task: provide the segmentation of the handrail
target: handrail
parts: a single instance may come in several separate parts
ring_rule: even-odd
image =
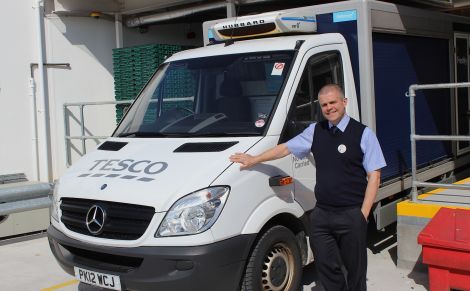
[[[66,161],[66,165],[68,168],[71,164],[70,143],[71,140],[81,140],[81,155],[86,154],[86,140],[91,139],[99,140],[108,138],[110,136],[85,135],[86,131],[84,114],[84,110],[85,106],[115,105],[124,104],[130,104],[135,100],[121,100],[119,101],[106,101],[84,102],[71,102],[63,104],[64,118],[64,131],[65,129],[64,137],[65,143]],[[81,135],[76,135],[72,136],[67,134],[67,129],[69,129],[69,124],[67,116],[68,108],[71,107],[79,107],[79,121],[80,131]],[[167,98],[163,98],[163,102],[194,101],[194,96],[186,96],[188,97]],[[148,101],[151,103],[157,103],[159,100],[153,99]]]
[[[464,83],[429,84],[424,85],[414,84],[410,86],[406,95],[409,97],[410,103],[410,131],[411,153],[411,157],[412,163],[411,167],[412,175],[412,202],[418,202],[418,198],[417,187],[434,187],[465,190],[470,190],[470,185],[462,185],[448,184],[424,182],[417,181],[416,140],[451,141],[470,141],[470,137],[468,136],[433,135],[416,135],[415,110],[415,103],[416,91],[420,90],[437,89],[450,89],[470,87],[470,82],[466,82]]]
[[[86,139],[105,139],[109,136],[103,136],[85,135],[85,125],[84,110],[85,106],[111,105],[126,104],[131,104],[134,100],[123,100],[121,101],[108,101],[86,102],[77,102],[65,103],[63,104],[64,118],[64,126],[65,134],[64,132],[65,141],[66,163],[68,168],[71,164],[71,156],[69,148],[71,140],[81,140],[81,143],[82,155],[86,154]],[[68,108],[71,107],[79,107],[80,116],[79,121],[81,135],[77,136],[73,136],[67,135],[67,129],[69,128],[69,124],[67,116]]]

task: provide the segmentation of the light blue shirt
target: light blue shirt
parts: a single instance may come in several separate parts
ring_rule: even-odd
[[[386,166],[386,164],[380,145],[376,136],[370,128],[366,127],[361,138],[360,146],[364,155],[362,164],[367,173],[369,173],[382,168]],[[305,158],[311,151],[314,136],[314,132],[316,123],[313,123],[301,133],[288,141],[286,144],[290,152],[297,158]],[[345,114],[336,127],[343,132],[344,132],[350,120],[349,116]],[[333,126],[329,121],[328,123],[330,128]]]

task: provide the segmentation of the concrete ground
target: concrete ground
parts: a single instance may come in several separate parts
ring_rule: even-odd
[[[0,290],[5,291],[21,290],[26,291],[72,291],[81,290],[85,291],[100,290],[81,284],[73,277],[65,273],[56,262],[48,246],[47,238],[42,234],[0,241]],[[396,238],[395,225],[382,232],[370,231],[368,253],[369,265],[367,277],[368,291],[394,291],[409,290],[418,291],[427,290],[428,283],[427,274],[414,271],[400,269],[396,268]],[[317,283],[317,275],[314,263],[304,268],[303,279],[303,291],[321,291],[325,290]]]

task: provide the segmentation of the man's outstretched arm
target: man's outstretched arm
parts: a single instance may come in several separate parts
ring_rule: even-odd
[[[259,155],[255,156],[243,153],[236,153],[230,156],[230,161],[241,164],[239,169],[245,169],[253,166],[259,163],[279,159],[286,156],[290,154],[290,152],[286,144],[284,143],[276,146],[264,152]]]

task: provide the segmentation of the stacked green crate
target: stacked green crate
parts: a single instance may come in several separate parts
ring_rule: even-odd
[[[168,57],[177,52],[189,48],[177,45],[155,44],[132,47],[114,49],[113,54],[115,96],[116,100],[133,100],[138,94],[156,70],[159,65]],[[116,121],[118,122],[122,119],[125,108],[129,105],[121,105],[116,105]]]
[[[183,108],[192,109],[193,105],[193,101],[187,100],[182,100],[175,102],[170,100],[173,98],[190,97],[194,95],[195,86],[194,79],[189,71],[185,69],[180,69],[169,72],[166,77],[164,86],[165,90],[164,94],[165,96],[162,108],[163,111],[169,110],[178,107]]]

